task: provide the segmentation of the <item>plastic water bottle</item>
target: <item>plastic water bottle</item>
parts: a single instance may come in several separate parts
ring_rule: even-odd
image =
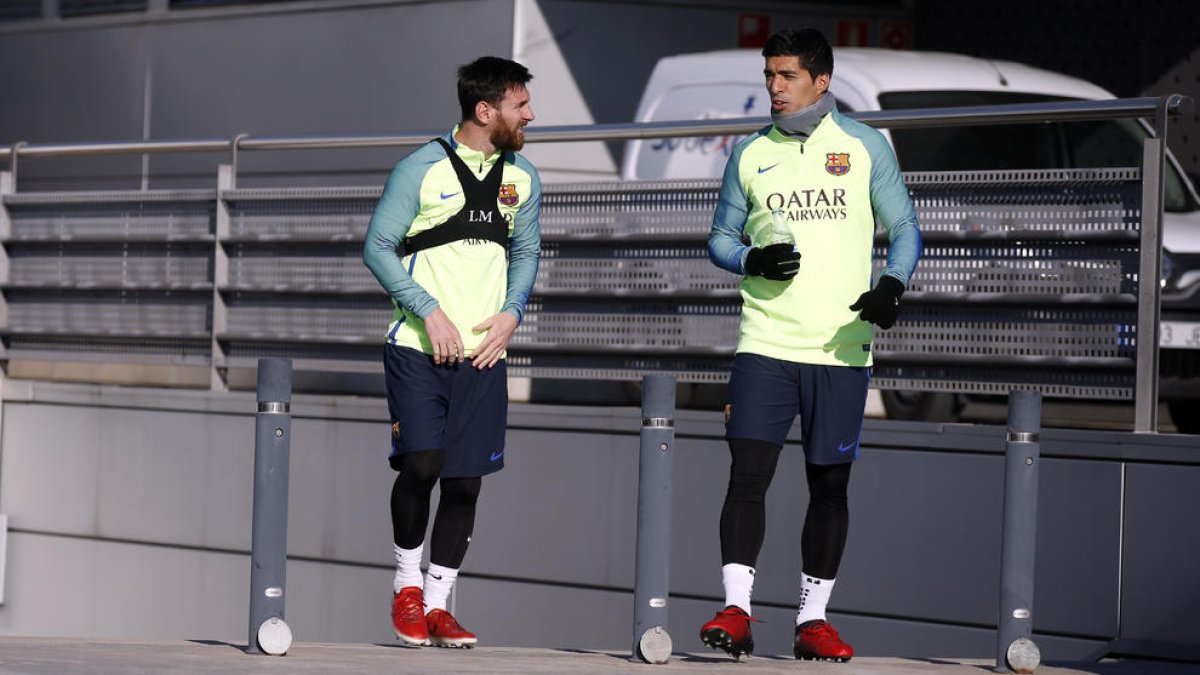
[[[791,230],[786,223],[782,210],[775,210],[771,212],[771,229],[770,244],[772,245],[784,243],[789,245],[796,251],[796,244],[794,236]]]

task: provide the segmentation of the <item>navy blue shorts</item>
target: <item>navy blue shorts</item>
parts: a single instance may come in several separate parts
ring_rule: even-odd
[[[397,459],[401,453],[440,449],[446,450],[446,461],[441,476],[455,478],[483,476],[503,468],[508,396],[505,360],[500,360],[491,369],[477,370],[469,361],[450,365],[435,366],[432,356],[410,348],[386,345],[384,355],[387,396],[392,425],[392,449],[389,461],[394,469],[398,468]]]
[[[825,465],[849,462],[857,458],[870,375],[869,367],[858,367],[800,364],[749,353],[737,353],[734,359],[730,383],[730,403],[726,410],[726,438],[758,440],[783,445],[797,413],[801,418],[801,441],[808,462]]]

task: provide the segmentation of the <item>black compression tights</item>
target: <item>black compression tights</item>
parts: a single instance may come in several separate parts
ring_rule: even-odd
[[[804,574],[823,579],[835,579],[847,540],[849,516],[848,509],[848,485],[852,463],[828,465],[805,464],[810,497],[801,539],[801,548]]]
[[[766,517],[765,512],[765,495],[775,472],[781,446],[762,441],[743,439],[731,439],[730,446],[732,460],[727,493],[720,517],[720,531],[722,564],[742,564],[754,568],[764,537]]]
[[[755,567],[765,531],[765,495],[774,475],[781,447],[768,442],[745,439],[732,439],[730,445],[732,460],[729,485],[720,520],[722,564],[734,563]],[[836,578],[848,532],[847,492],[851,463],[831,465],[818,465],[807,463],[806,470],[810,499],[801,538],[804,574],[826,579]]]
[[[391,492],[391,508],[394,543],[401,548],[412,549],[422,544],[428,524],[432,487],[437,483],[445,461],[445,453],[442,449],[402,454],[397,462],[399,471]],[[474,525],[476,505],[482,481],[479,477],[467,478],[440,478],[441,493],[430,542],[430,562],[454,569],[460,568],[465,556]]]

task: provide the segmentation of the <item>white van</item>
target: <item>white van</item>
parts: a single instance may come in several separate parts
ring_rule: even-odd
[[[834,49],[834,71],[830,89],[842,112],[1107,99],[1113,94],[1087,81],[1015,63],[950,54],[861,48]],[[882,131],[894,148],[903,171],[1028,169],[1091,166],[1139,166],[1146,129],[1134,120],[999,127],[978,126]],[[1160,397],[1168,402],[1174,422],[1181,431],[1200,432],[1200,198],[1174,158],[1168,154],[1165,180],[1163,314]],[[763,58],[758,50],[745,49],[680,55],[660,59],[650,78],[637,111],[637,121],[769,117],[769,100],[762,77]],[[706,137],[630,141],[626,147],[622,171],[623,180],[719,178],[737,137]],[[961,407],[962,398],[944,394],[884,392],[884,404],[889,416],[907,419],[952,419]]]

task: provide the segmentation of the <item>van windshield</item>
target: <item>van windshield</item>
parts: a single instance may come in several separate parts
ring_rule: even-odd
[[[1128,167],[1141,166],[1142,141],[1148,134],[1135,120],[1102,121],[1037,124],[992,125],[890,130],[898,161],[904,171],[941,171]],[[920,91],[883,93],[878,97],[883,110],[1035,103],[1074,100],[1060,97],[1015,92]],[[1190,211],[1196,208],[1173,164],[1166,162],[1164,210],[1173,212]]]

